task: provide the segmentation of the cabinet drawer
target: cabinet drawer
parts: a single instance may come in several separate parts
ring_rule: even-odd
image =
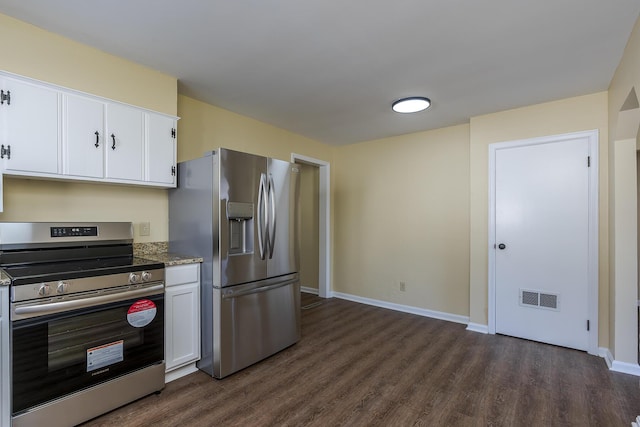
[[[189,283],[198,282],[200,278],[199,275],[199,264],[187,264],[175,266],[167,267],[165,271],[165,278],[166,286],[172,286],[184,284]]]

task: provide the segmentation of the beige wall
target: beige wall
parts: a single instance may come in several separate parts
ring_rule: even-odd
[[[334,291],[463,316],[468,315],[469,299],[468,273],[469,199],[469,125],[461,125],[435,130],[340,147],[334,153],[334,252]],[[399,281],[406,282],[406,292],[399,291]]]
[[[471,182],[470,215],[471,219],[470,234],[470,317],[472,322],[480,324],[488,324],[487,302],[488,282],[488,146],[492,143],[595,129],[599,129],[599,159],[600,163],[599,214],[599,343],[605,347],[608,343],[608,204],[608,138],[607,115],[607,92],[599,93],[567,99],[472,118],[470,128],[470,178]]]
[[[623,116],[620,112],[629,94],[635,89],[636,94],[640,93],[640,19],[635,25],[619,65],[609,87],[609,100],[608,104],[610,167],[609,181],[611,198],[610,203],[610,264],[612,268],[610,274],[611,291],[610,324],[610,348],[616,360],[628,363],[637,364],[637,341],[638,331],[637,308],[634,304],[638,297],[637,270],[635,265],[637,257],[630,259],[626,253],[616,253],[615,248],[631,244],[630,251],[637,251],[637,242],[627,242],[629,235],[633,233],[632,223],[637,225],[637,218],[627,218],[635,214],[632,207],[615,198],[615,194],[637,194],[634,167],[616,168],[616,161],[628,165],[630,159],[623,159],[622,155],[633,156],[632,141],[626,142],[629,138],[636,139],[638,135],[637,122],[638,111],[626,111]],[[617,212],[616,209],[627,206],[628,212]],[[625,121],[632,123],[632,129],[624,129],[630,126]],[[627,149],[627,154],[622,153],[622,149]]]
[[[332,147],[253,119],[180,95],[178,99],[178,109],[181,119],[178,124],[178,160],[182,161],[200,157],[204,153],[220,147],[291,161],[291,152],[329,162],[331,158]]]
[[[177,82],[175,78],[94,49],[6,16],[0,14],[0,49],[3,53],[0,68],[6,71],[166,113],[177,114]],[[151,225],[151,236],[142,238],[136,236],[136,241],[155,241],[166,240],[168,211],[166,190],[123,186],[4,178],[4,213],[0,213],[0,221],[61,221],[65,220],[84,221],[149,221]]]

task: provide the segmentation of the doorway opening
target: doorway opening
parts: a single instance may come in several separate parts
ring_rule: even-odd
[[[291,154],[291,162],[306,166],[317,168],[317,193],[318,197],[317,202],[317,276],[318,296],[322,298],[329,298],[333,296],[330,287],[331,270],[330,263],[330,164],[324,161],[295,153]],[[312,176],[315,174],[311,173],[308,175]],[[303,234],[302,239],[306,238]],[[316,263],[311,263],[312,266]]]
[[[638,155],[640,132],[640,106],[634,87],[629,93],[618,113],[614,139],[611,146],[613,150],[610,154],[613,159],[613,167],[610,175],[613,185],[609,195],[612,202],[610,213],[610,249],[612,256],[609,263],[613,273],[610,281],[612,333],[610,337],[611,352],[605,355],[608,364],[612,370],[640,376],[638,338],[639,329],[637,300],[639,295],[638,272],[638,195]]]

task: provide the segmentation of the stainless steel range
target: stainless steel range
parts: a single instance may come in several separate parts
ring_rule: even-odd
[[[80,423],[148,394],[159,391],[164,387],[164,264],[133,257],[133,231],[131,223],[0,223],[0,265],[4,279],[10,281],[11,392],[12,426],[68,426]]]

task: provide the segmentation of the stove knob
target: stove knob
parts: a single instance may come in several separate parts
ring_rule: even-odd
[[[41,285],[38,291],[38,294],[41,296],[48,296],[50,293],[51,292],[50,287],[47,283]]]
[[[58,284],[57,288],[57,292],[58,294],[62,294],[68,291],[69,284],[68,283],[63,281],[59,281]]]
[[[138,283],[140,280],[140,275],[135,273],[130,273],[129,278],[129,283],[132,284]]]
[[[141,277],[143,282],[148,282],[152,277],[151,273],[146,271],[143,271]]]

